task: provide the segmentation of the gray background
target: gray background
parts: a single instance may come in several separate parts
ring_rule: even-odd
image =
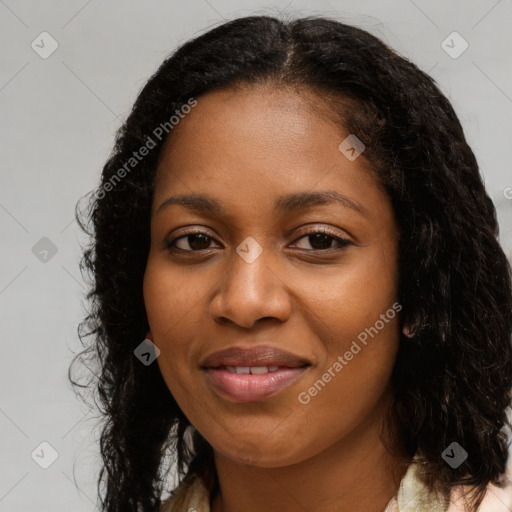
[[[66,378],[71,356],[81,348],[75,329],[84,315],[83,302],[86,289],[78,267],[80,246],[85,240],[74,220],[74,208],[78,199],[94,187],[113,144],[115,132],[125,118],[139,90],[165,57],[179,44],[226,19],[253,14],[288,16],[323,14],[364,28],[381,38],[433,76],[453,104],[479,162],[488,188],[499,213],[502,243],[510,258],[512,251],[512,187],[510,148],[512,141],[512,79],[510,67],[512,0],[390,1],[285,0],[277,1],[191,0],[187,2],[70,0],[52,1],[0,0],[0,43],[2,50],[0,73],[1,160],[0,218],[2,249],[0,256],[0,314],[4,349],[0,364],[0,511],[94,511],[96,499],[96,479],[99,465],[94,416],[76,399]],[[455,30],[470,44],[463,54],[454,59],[441,48],[442,41]],[[45,60],[31,46],[33,41],[47,52],[51,45],[45,30],[59,43],[56,51]],[[34,460],[50,462],[51,451],[42,442],[48,442],[59,455],[51,466],[44,470]]]

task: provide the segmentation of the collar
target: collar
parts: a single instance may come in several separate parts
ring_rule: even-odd
[[[440,495],[432,493],[418,477],[418,464],[413,461],[409,466],[400,483],[397,493],[390,501],[383,512],[447,512],[449,506]],[[208,490],[199,476],[193,474],[187,476],[173,493],[173,495],[162,503],[159,512],[210,512],[210,498]],[[414,460],[418,460],[415,455]]]

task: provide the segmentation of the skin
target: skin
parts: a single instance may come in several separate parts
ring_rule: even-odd
[[[211,498],[212,512],[243,512],[350,511],[381,512],[396,492],[406,467],[384,447],[380,434],[381,423],[392,395],[389,383],[399,343],[399,314],[389,321],[307,405],[298,402],[298,394],[308,390],[347,350],[360,333],[374,324],[397,301],[398,253],[398,228],[389,196],[380,188],[363,156],[350,162],[337,148],[348,134],[315,108],[315,96],[263,85],[241,89],[216,91],[199,97],[197,106],[176,126],[164,146],[156,177],[151,225],[151,243],[144,280],[144,297],[152,338],[161,351],[157,361],[167,385],[186,416],[213,447],[221,492]],[[254,403],[239,403],[220,396],[209,383],[199,364],[206,355],[231,346],[249,347],[263,344],[281,348],[307,359],[312,364],[297,382],[273,396]],[[287,193],[333,190],[362,205],[364,214],[339,203],[317,205],[284,214],[274,212],[274,200]],[[175,204],[156,212],[161,203],[173,194],[207,194],[218,200],[226,210],[225,215],[192,211]],[[235,250],[249,235],[258,242],[264,252],[250,265]],[[200,228],[212,239],[182,238],[174,243],[184,253],[172,252],[164,243]],[[333,237],[316,246],[309,236],[320,228],[351,243],[340,247]],[[403,446],[393,446],[402,455]]]

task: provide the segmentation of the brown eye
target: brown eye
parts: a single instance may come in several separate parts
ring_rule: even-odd
[[[311,252],[335,250],[342,250],[347,246],[352,244],[350,241],[330,233],[328,230],[318,228],[307,231],[295,241],[296,245],[300,240],[307,239],[310,247],[298,247]],[[180,236],[169,241],[165,245],[167,250],[179,252],[197,252],[207,250],[211,248],[211,243],[216,239],[201,231],[195,231]]]
[[[295,243],[299,240],[307,239],[309,244],[313,248],[301,247],[303,249],[317,251],[327,250],[335,248],[337,243],[340,251],[352,243],[342,238],[331,234],[326,229],[313,229],[305,233],[304,235],[297,239]],[[336,242],[333,247],[332,242]]]
[[[176,249],[181,251],[188,252],[192,252],[204,250],[209,249],[211,242],[213,238],[206,234],[199,231],[186,234],[176,238],[166,243],[166,248],[170,250]],[[178,245],[179,242],[181,246]]]

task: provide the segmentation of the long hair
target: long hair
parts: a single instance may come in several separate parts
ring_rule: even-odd
[[[364,30],[320,16],[285,21],[267,16],[249,16],[224,23],[177,48],[163,63],[140,91],[132,110],[116,137],[115,146],[104,166],[100,184],[89,199],[86,214],[76,209],[77,223],[91,238],[79,264],[92,278],[87,296],[90,306],[78,329],[80,341],[91,340],[70,364],[70,378],[74,387],[92,388],[99,398],[103,421],[100,443],[103,464],[97,483],[106,487],[101,502],[107,512],[158,511],[169,468],[165,461],[176,462],[180,480],[186,475],[200,475],[209,486],[217,485],[212,459],[212,448],[189,423],[166,386],[157,364],[144,365],[133,355],[149,328],[141,287],[149,249],[151,208],[155,171],[164,140],[173,136],[169,120],[193,98],[200,104],[201,96],[217,89],[264,83],[314,92],[328,107],[325,114],[333,117],[346,132],[355,134],[367,146],[363,155],[390,196],[400,229],[398,299],[403,308],[400,322],[413,326],[413,338],[402,336],[392,377],[394,400],[389,411],[389,424],[397,425],[392,434],[405,443],[409,456],[418,453],[423,481],[446,495],[454,485],[467,484],[473,489],[471,510],[477,509],[490,482],[499,485],[507,463],[507,409],[511,400],[512,372],[512,308],[511,267],[498,241],[498,226],[494,205],[486,192],[473,151],[469,147],[456,114],[431,77]],[[469,454],[457,469],[447,464],[441,454],[455,441]],[[75,381],[71,375],[74,363],[89,361],[97,370],[86,385]],[[143,146],[152,147],[143,158],[133,158]]]

